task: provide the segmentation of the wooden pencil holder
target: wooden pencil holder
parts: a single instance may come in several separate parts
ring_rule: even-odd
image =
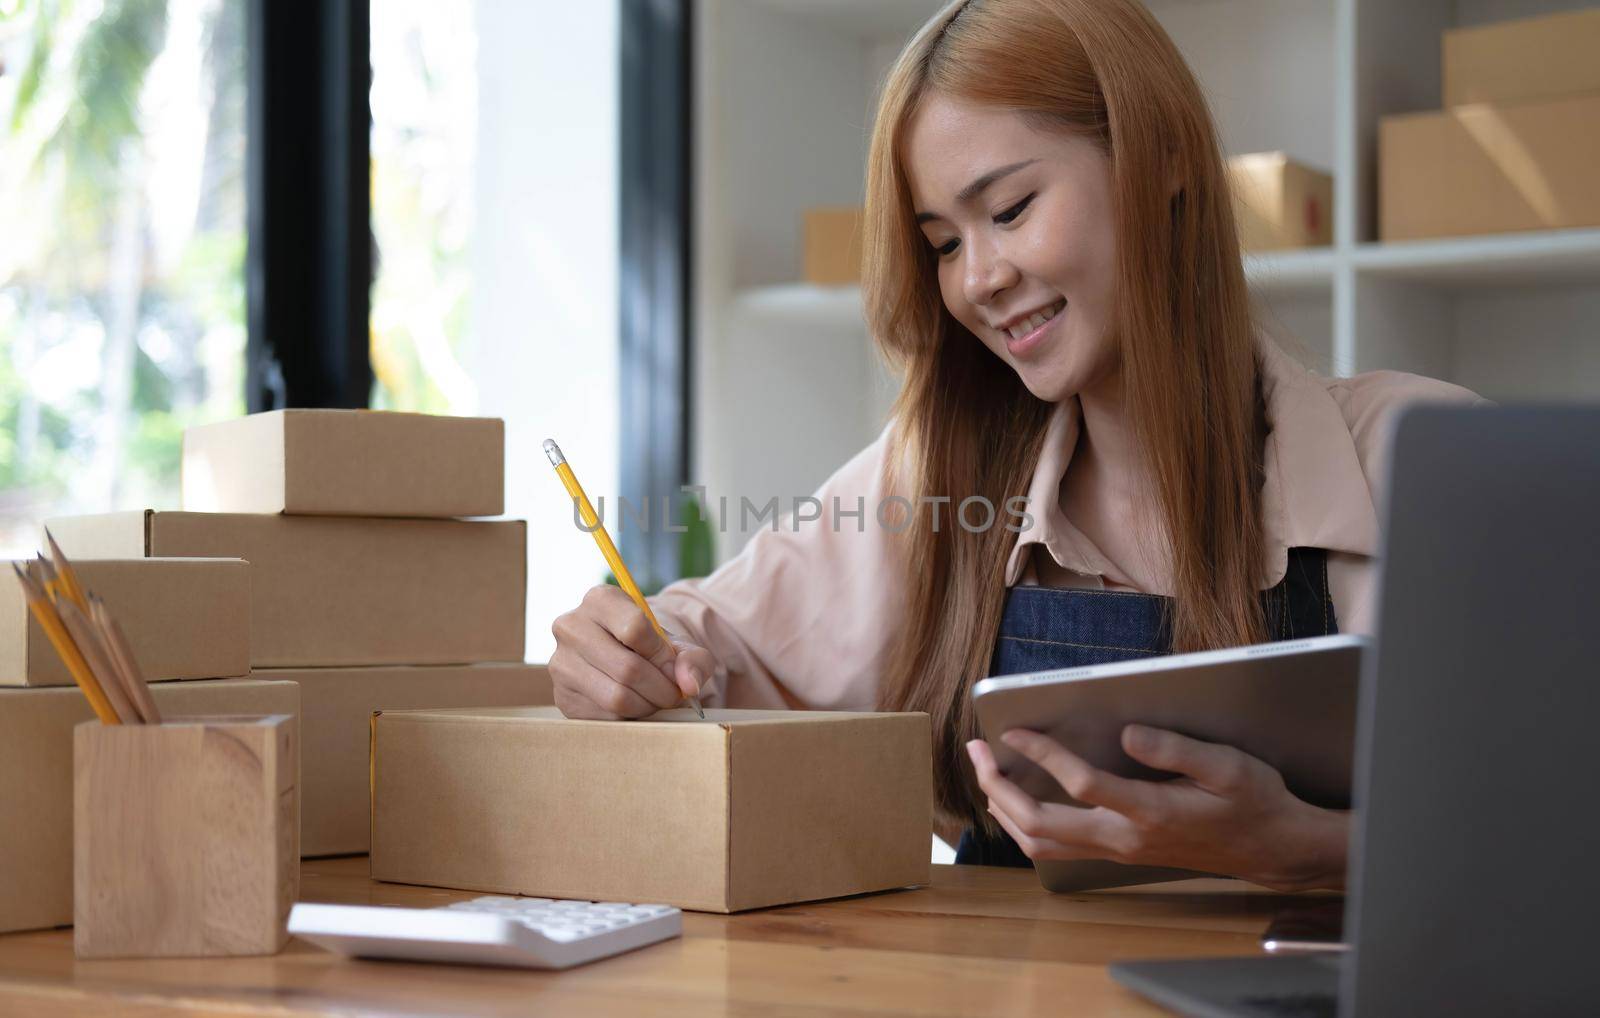
[[[78,958],[232,956],[276,953],[287,940],[287,915],[298,893],[299,861],[298,736],[293,716],[281,715],[180,719],[157,725],[103,725],[95,721],[76,726],[74,749],[74,944]]]

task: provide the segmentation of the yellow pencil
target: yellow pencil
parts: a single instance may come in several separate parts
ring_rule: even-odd
[[[43,528],[51,554],[51,565],[68,597],[83,611],[87,612],[89,608],[87,592],[78,578],[74,570],[48,529]]]
[[[82,657],[97,680],[113,709],[124,724],[141,724],[144,720],[133,702],[131,693],[123,687],[121,677],[108,659],[90,620],[70,599],[59,599],[54,607]]]
[[[102,665],[109,669],[109,678],[102,678],[101,685],[115,710],[122,711],[115,687],[120,685],[123,698],[127,699],[139,720],[148,723],[160,723],[160,715],[124,636],[102,601],[88,591],[47,526],[44,531],[51,554],[50,560],[39,555],[39,565],[53,583],[45,591],[52,597],[63,593],[69,602],[57,610],[93,673]],[[81,613],[87,636],[81,639],[73,633],[70,605]],[[99,645],[98,659],[94,645],[97,641]]]
[[[115,666],[121,674],[133,697],[136,707],[148,723],[158,724],[162,722],[162,718],[126,636],[101,599],[90,593],[91,618],[99,629],[103,640]]]
[[[577,506],[585,527],[589,528],[612,572],[621,587],[642,611],[654,630],[675,658],[677,652],[671,640],[654,615],[556,443],[552,440],[545,440],[543,447],[558,476]],[[689,702],[700,718],[704,719],[705,715],[697,697],[689,696]]]
[[[120,719],[59,619],[44,594],[18,564],[13,563],[13,567],[23,588],[30,610],[75,681],[90,703],[96,715],[103,724],[121,724]]]

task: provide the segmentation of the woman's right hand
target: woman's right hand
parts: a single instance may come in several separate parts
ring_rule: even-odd
[[[716,671],[716,661],[707,649],[673,638],[676,654],[661,640],[642,611],[620,588],[603,584],[589,590],[578,607],[558,617],[551,628],[558,644],[547,666],[553,681],[555,705],[569,718],[608,720],[639,718],[679,705],[686,696],[697,696],[706,679]]]

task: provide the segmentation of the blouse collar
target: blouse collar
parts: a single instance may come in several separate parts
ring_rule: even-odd
[[[1348,423],[1324,381],[1297,363],[1268,338],[1260,337],[1258,347],[1269,432],[1263,448],[1264,482],[1262,504],[1264,535],[1262,589],[1276,585],[1286,573],[1288,548],[1310,547],[1371,557],[1377,553],[1378,531],[1375,506]],[[1091,541],[1068,522],[1060,506],[1060,485],[1071,462],[1081,426],[1081,406],[1076,396],[1058,402],[1050,416],[1040,458],[1027,490],[1029,525],[1022,531],[1007,563],[1006,585],[1014,585],[1021,576],[1035,544],[1044,546],[1058,565],[1073,572],[1102,577],[1112,570],[1109,563]]]

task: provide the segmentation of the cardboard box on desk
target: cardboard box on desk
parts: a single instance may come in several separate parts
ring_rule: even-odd
[[[1447,107],[1482,102],[1510,102],[1572,96],[1600,90],[1600,11],[1594,8],[1445,31],[1442,41],[1443,104]]]
[[[239,559],[136,559],[74,561],[73,566],[86,587],[104,601],[126,635],[147,681],[244,676],[249,672],[251,599],[249,564]],[[9,570],[0,565],[0,686],[72,686],[73,680],[29,610],[20,584]]]
[[[319,514],[377,517],[432,517],[494,516],[504,512],[504,423],[500,420],[361,410],[291,409],[263,413],[188,429],[183,438],[182,493],[184,510],[208,512]]]
[[[526,558],[526,529],[523,521],[468,521],[146,511],[63,518],[48,525],[70,557],[237,556],[251,562],[252,594],[251,655],[253,667],[350,666],[400,664],[449,664],[522,660],[524,649]]]
[[[84,696],[75,686],[31,689],[0,689],[0,932],[68,925],[73,921],[73,772],[73,729],[94,716]],[[253,714],[295,714],[299,712],[299,688],[293,683],[239,679],[163,683],[151,685],[152,696],[165,717]]]
[[[1234,156],[1227,161],[1227,169],[1241,247],[1248,251],[1266,251],[1331,245],[1332,241],[1333,180],[1331,176],[1294,161],[1281,151]]]
[[[930,726],[928,715],[738,710],[709,710],[703,723],[688,708],[669,711],[643,722],[570,721],[549,707],[381,712],[372,724],[373,826],[371,873],[378,880],[541,896],[666,903],[699,911],[725,912],[902,887],[928,881],[932,808]]]
[[[371,829],[369,751],[371,716],[376,711],[388,709],[544,705],[553,703],[551,681],[545,666],[515,663],[456,666],[282,669],[257,670],[254,678],[295,681],[301,689],[302,801],[301,853],[306,856],[364,853],[369,850]]]
[[[1380,234],[1384,241],[1544,229],[1600,226],[1600,109],[1600,93],[1583,97],[1512,104],[1474,104],[1437,112],[1383,117],[1380,126]]]

